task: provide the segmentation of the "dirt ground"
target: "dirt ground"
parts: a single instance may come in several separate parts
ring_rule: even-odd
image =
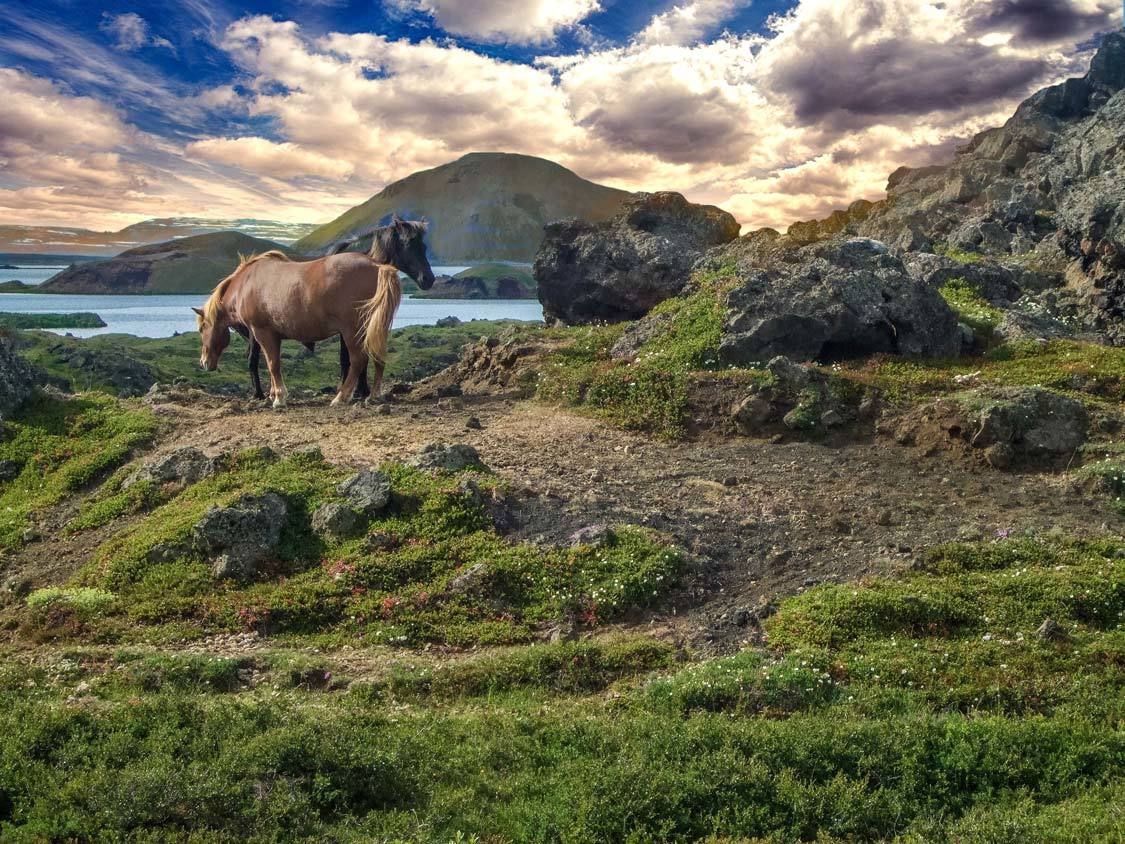
[[[407,457],[429,442],[468,443],[477,448],[486,464],[513,487],[518,537],[560,542],[577,529],[593,524],[634,523],[665,531],[691,554],[692,566],[673,607],[628,622],[665,631],[704,651],[722,652],[756,636],[752,616],[769,603],[820,582],[850,580],[908,568],[926,547],[949,540],[988,538],[1007,531],[1059,529],[1076,536],[1121,528],[1121,518],[1058,474],[1003,473],[947,451],[926,455],[878,437],[843,439],[827,444],[806,441],[780,442],[710,433],[691,441],[668,443],[630,434],[583,415],[497,396],[399,401],[377,407],[329,407],[324,397],[300,399],[282,411],[192,392],[155,406],[171,428],[158,450],[191,444],[210,453],[267,444],[281,454],[315,444],[331,462],[357,467]]]

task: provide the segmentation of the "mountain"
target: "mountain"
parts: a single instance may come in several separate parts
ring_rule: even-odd
[[[793,224],[782,237],[767,229],[743,237],[739,249],[758,253],[753,260],[765,266],[789,247],[849,236],[874,238],[907,255],[937,253],[956,262],[960,275],[1009,275],[1010,299],[1018,296],[1025,313],[1020,319],[1038,323],[1041,334],[1077,327],[1116,345],[1125,345],[1125,145],[1125,30],[1105,35],[1085,75],[1041,90],[1024,101],[1005,125],[978,133],[949,163],[917,169],[901,168],[890,175],[886,199],[873,203],[862,199],[822,220]],[[945,264],[930,257],[926,265]]]
[[[238,231],[251,236],[288,244],[307,234],[316,227],[312,224],[302,224],[250,219],[229,220],[190,218],[163,218],[143,221],[114,232],[100,232],[79,228],[0,225],[0,252],[19,253],[47,253],[55,255],[74,255],[108,257],[138,246],[165,241],[179,237],[187,237],[224,231]]]
[[[276,249],[291,252],[277,243],[236,232],[221,232],[176,239],[131,249],[111,259],[74,265],[47,280],[36,291],[47,293],[113,294],[163,293],[208,293],[223,278],[237,267],[241,255],[248,255]]]
[[[504,153],[471,153],[453,162],[413,174],[390,185],[374,197],[299,240],[294,247],[307,254],[322,255],[338,242],[387,222],[394,212],[411,219],[427,218],[431,225],[427,241],[434,263],[465,263],[493,260],[530,262],[542,238],[544,223],[573,216],[595,222],[610,217],[631,194],[587,181],[560,165],[537,157]]]

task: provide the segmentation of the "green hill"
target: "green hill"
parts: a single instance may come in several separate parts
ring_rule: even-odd
[[[432,224],[427,241],[433,263],[467,263],[488,260],[531,261],[541,239],[544,223],[573,216],[597,222],[612,215],[630,194],[584,180],[559,164],[535,157],[503,153],[473,153],[431,170],[421,171],[392,184],[372,198],[299,240],[294,248],[309,254],[322,255],[338,242],[386,222],[394,212],[413,219],[425,217]]]
[[[238,265],[240,255],[249,255],[277,249],[288,252],[286,248],[271,241],[259,239],[237,232],[222,232],[177,239],[131,249],[113,258],[71,266],[44,282],[36,292],[54,293],[109,294],[170,293],[206,293]]]

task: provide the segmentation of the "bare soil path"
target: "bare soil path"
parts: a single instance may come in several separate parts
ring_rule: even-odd
[[[746,638],[748,632],[735,623],[740,611],[820,582],[849,580],[908,567],[926,547],[956,539],[988,538],[1000,532],[1056,529],[1078,535],[1121,529],[1121,520],[1105,504],[1080,493],[1060,475],[1002,473],[947,452],[927,456],[884,439],[781,442],[710,434],[693,441],[666,443],[620,431],[590,417],[495,396],[393,403],[384,411],[362,406],[331,408],[320,398],[298,402],[281,412],[195,393],[157,408],[174,426],[160,450],[190,444],[209,452],[266,445],[283,454],[301,447],[318,446],[330,462],[358,466],[405,458],[428,442],[462,442],[476,446],[486,464],[524,494],[519,535],[556,541],[589,524],[622,522],[642,524],[667,532],[694,555],[694,565],[675,606],[675,622],[662,613],[660,625],[671,624],[698,645],[725,648]],[[468,427],[469,418],[479,419],[480,429]],[[658,623],[650,616],[633,622]]]

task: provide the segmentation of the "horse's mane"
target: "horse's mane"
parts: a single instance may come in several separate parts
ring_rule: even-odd
[[[266,252],[249,256],[239,255],[239,263],[236,269],[216,286],[203,307],[203,314],[198,319],[201,328],[203,323],[208,322],[214,324],[217,319],[224,297],[230,285],[244,269],[263,259],[274,259],[289,262],[293,260],[286,254],[278,250],[271,250]]]

